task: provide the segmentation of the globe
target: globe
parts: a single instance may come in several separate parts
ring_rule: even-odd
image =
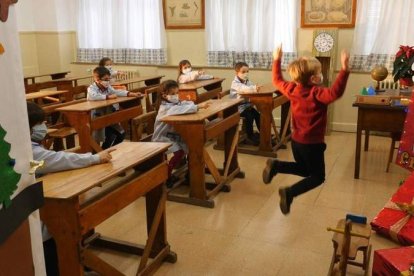
[[[378,82],[382,81],[387,78],[388,74],[388,71],[386,67],[382,66],[375,66],[371,71],[371,75],[372,79]]]

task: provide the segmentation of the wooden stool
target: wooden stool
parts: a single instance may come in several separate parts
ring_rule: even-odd
[[[371,233],[371,229],[370,225],[357,223],[353,223],[349,220],[341,219],[338,223],[336,229],[329,228],[326,230],[335,232],[332,239],[334,249],[328,275],[338,275],[345,276],[348,264],[361,267],[365,273],[364,275],[368,275],[370,257],[371,253],[371,246],[369,243]],[[359,262],[355,261],[358,251],[363,252],[363,261]],[[338,262],[339,266],[335,267]]]
[[[49,137],[53,139],[53,150],[58,151],[64,150],[65,148],[63,144],[63,140],[66,139],[66,149],[69,149],[75,147],[75,139],[76,131],[74,128],[70,127],[64,127],[59,129],[58,129],[49,134]]]

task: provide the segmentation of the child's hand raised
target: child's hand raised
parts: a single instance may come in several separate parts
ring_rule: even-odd
[[[109,149],[102,151],[96,154],[98,155],[100,159],[100,163],[105,163],[109,162],[112,158],[111,152],[115,151],[117,149]]]
[[[107,95],[107,99],[116,99],[117,98],[116,94],[110,94],[112,95]]]
[[[282,44],[280,44],[273,52],[273,56],[274,60],[279,60],[281,59],[283,54],[282,49]]]
[[[350,55],[348,51],[344,49],[343,49],[341,53],[341,60],[342,70],[349,71],[349,59]]]

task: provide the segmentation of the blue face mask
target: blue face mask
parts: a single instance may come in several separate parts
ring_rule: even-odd
[[[31,140],[36,142],[40,142],[46,137],[47,131],[47,127],[45,123],[41,123],[34,126],[32,128]]]

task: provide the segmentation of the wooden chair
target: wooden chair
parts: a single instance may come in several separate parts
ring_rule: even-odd
[[[154,131],[154,125],[157,113],[155,112],[157,111],[151,111],[149,112],[148,112],[138,116],[131,121],[132,125],[131,124],[132,132],[131,141],[151,141],[152,135]],[[144,137],[144,133],[146,134]]]
[[[349,220],[341,219],[338,223],[337,228],[334,229],[330,227],[326,230],[335,232],[332,239],[334,248],[333,254],[328,274],[328,276],[333,276],[335,275],[346,276],[347,264],[361,267],[365,271],[364,275],[368,275],[369,269],[369,264],[371,252],[371,246],[369,243],[371,232],[371,228],[368,224],[353,223]],[[362,262],[355,261],[359,250],[363,253],[363,258]]]

